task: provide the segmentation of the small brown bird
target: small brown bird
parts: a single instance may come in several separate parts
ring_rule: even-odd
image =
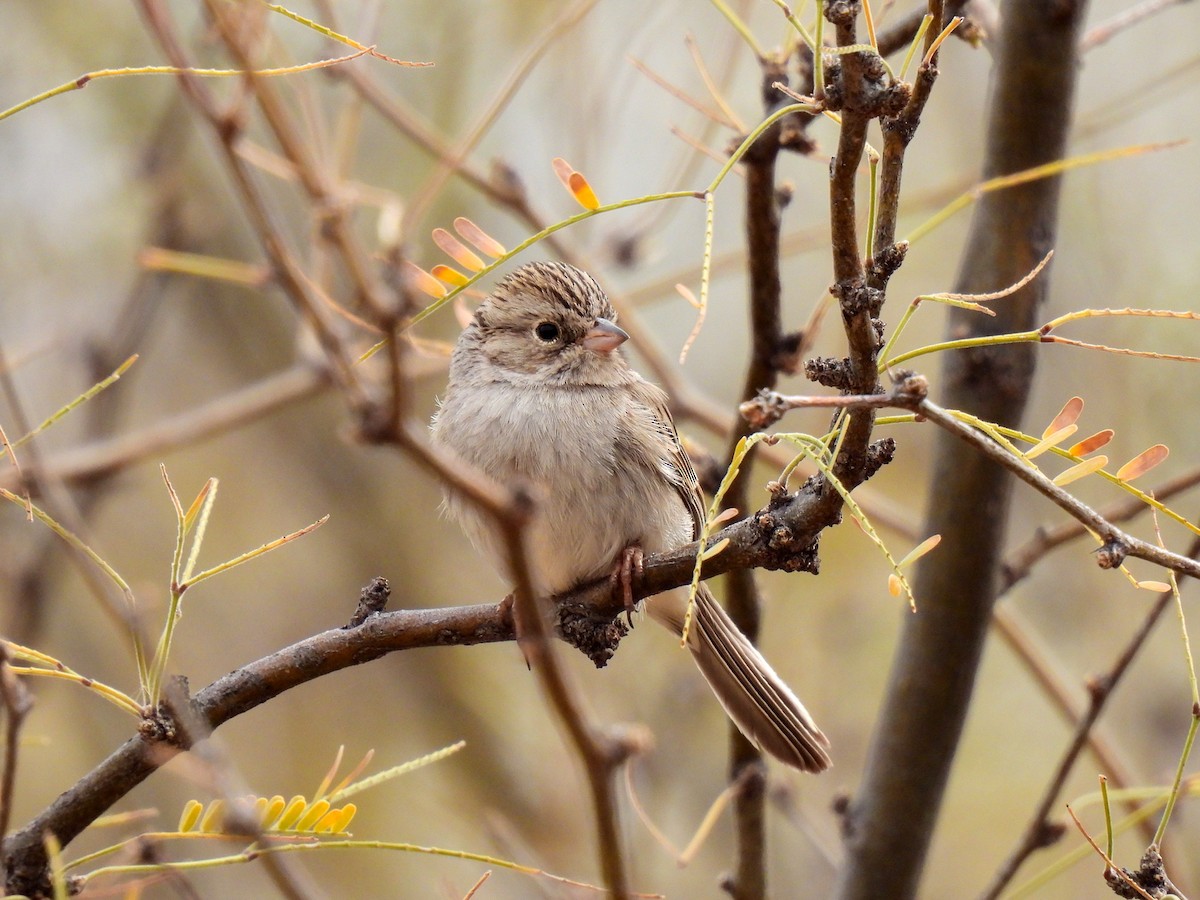
[[[669,415],[665,393],[632,370],[618,349],[629,336],[615,324],[615,311],[602,289],[588,274],[560,262],[523,265],[499,283],[459,338],[451,360],[448,390],[432,423],[433,442],[447,447],[501,483],[519,481],[536,486],[538,503],[527,533],[531,566],[539,589],[551,595],[610,572],[631,546],[655,554],[698,539],[704,516],[699,484]],[[733,722],[760,749],[797,769],[818,772],[830,767],[829,743],[799,700],[723,610],[705,586],[700,586],[688,643],[695,662]],[[492,527],[468,502],[447,495],[446,506],[478,547],[496,562],[505,558]],[[645,603],[650,616],[680,636],[686,604],[678,594],[663,594]]]

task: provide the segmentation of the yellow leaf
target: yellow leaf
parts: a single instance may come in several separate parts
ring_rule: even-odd
[[[564,159],[556,156],[552,161],[552,166],[561,183],[570,190],[570,175],[575,171],[571,165]]]
[[[700,309],[700,304],[692,291],[685,284],[677,283],[674,288],[693,308]]]
[[[281,795],[275,795],[268,803],[260,819],[260,827],[264,830],[270,830],[276,827],[277,821],[287,806],[287,802]]]
[[[431,274],[440,281],[456,286],[465,286],[469,280],[466,276],[451,267],[441,264],[432,267]]]
[[[306,799],[300,795],[296,795],[288,802],[286,807],[276,824],[275,829],[281,831],[290,830],[295,823],[307,807]]]
[[[578,203],[586,209],[591,210],[597,209],[600,204],[593,190],[583,175],[575,170],[570,164],[563,159],[557,157],[552,160],[552,165],[557,176],[561,182],[571,193]]]
[[[354,803],[350,803],[338,810],[338,819],[330,824],[331,833],[344,833],[353,819],[357,811],[357,807]]]
[[[583,175],[578,172],[574,172],[569,176],[568,186],[576,200],[586,209],[595,210],[599,208],[600,203],[593,189]]]
[[[327,800],[321,799],[316,801],[307,808],[301,818],[296,824],[294,830],[301,832],[307,832],[313,829],[317,822],[327,813],[330,808],[330,804]]]
[[[1061,473],[1052,480],[1056,486],[1063,486],[1095,472],[1107,465],[1109,459],[1103,454],[1086,460],[1071,467]]]
[[[192,831],[196,825],[204,808],[199,801],[192,799],[187,802],[183,810],[177,831],[185,833]]]
[[[1025,453],[1026,458],[1031,459],[1035,458],[1060,443],[1067,438],[1073,435],[1078,429],[1077,425],[1073,424],[1069,424],[1044,437],[1041,441]]]
[[[218,798],[209,804],[199,824],[199,830],[202,832],[214,832],[219,830],[223,820],[224,800]]]
[[[911,551],[897,564],[897,568],[902,568],[912,564],[932,550],[941,542],[941,534],[934,534],[919,544]]]

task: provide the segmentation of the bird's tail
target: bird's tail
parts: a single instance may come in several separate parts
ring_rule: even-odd
[[[704,585],[699,586],[687,643],[697,665],[729,717],[754,745],[783,762],[804,771],[819,772],[830,767],[829,743],[801,702],[771,667],[759,651],[738,628]],[[685,605],[678,595],[667,594],[655,598],[647,604],[649,615],[677,635],[682,634]]]

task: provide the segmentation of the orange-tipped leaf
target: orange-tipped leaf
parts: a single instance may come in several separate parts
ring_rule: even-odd
[[[442,299],[447,293],[446,287],[432,275],[414,264],[406,260],[404,264],[404,273],[412,287],[435,299]]]
[[[433,230],[432,237],[439,248],[464,268],[473,272],[480,272],[485,266],[484,261],[445,229],[440,227]]]
[[[432,267],[431,274],[440,281],[456,286],[464,286],[470,281],[465,275],[449,266],[443,264],[439,264]]]
[[[1044,438],[1065,428],[1070,425],[1076,423],[1082,412],[1084,405],[1084,401],[1081,397],[1075,396],[1066,403],[1044,431],[1042,437]]]
[[[1118,471],[1116,477],[1120,480],[1129,482],[1151,470],[1165,460],[1169,454],[1169,450],[1164,444],[1156,444],[1136,456],[1124,464]]]
[[[457,217],[453,224],[455,229],[461,237],[485,255],[494,259],[503,256],[507,252],[505,247],[493,238],[471,220],[465,217]]]
[[[1067,452],[1072,455],[1081,457],[1093,452],[1108,444],[1114,436],[1114,431],[1111,429],[1105,429],[1086,438],[1069,448]]]
[[[568,180],[568,187],[575,198],[586,210],[595,210],[599,208],[600,203],[596,194],[584,176],[578,172],[572,172]]]

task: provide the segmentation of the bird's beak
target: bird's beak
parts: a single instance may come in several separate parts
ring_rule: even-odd
[[[628,339],[629,335],[622,329],[610,320],[603,318],[597,318],[595,324],[584,336],[581,341],[582,346],[595,352],[606,353],[613,351]]]

